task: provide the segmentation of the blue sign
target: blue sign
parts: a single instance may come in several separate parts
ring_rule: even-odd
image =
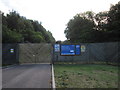
[[[81,50],[80,49],[80,45],[76,45],[76,55],[80,55]]]
[[[61,45],[61,55],[75,55],[75,45]]]
[[[54,50],[55,52],[59,52],[60,50],[60,45],[59,44],[55,44],[54,46]]]

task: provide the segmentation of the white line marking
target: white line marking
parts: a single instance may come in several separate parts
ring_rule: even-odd
[[[28,65],[37,64],[35,65],[40,64],[51,64],[49,63],[23,63],[19,65]]]
[[[53,90],[55,90],[55,83],[54,72],[53,63],[52,66],[52,86]]]

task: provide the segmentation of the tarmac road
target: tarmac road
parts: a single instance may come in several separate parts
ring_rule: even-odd
[[[5,88],[51,88],[51,65],[49,64],[23,64],[25,65],[20,65],[7,68],[3,69],[2,72],[2,87]]]

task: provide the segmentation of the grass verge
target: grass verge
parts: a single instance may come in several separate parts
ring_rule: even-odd
[[[56,88],[118,88],[118,68],[117,66],[105,65],[87,65],[89,64],[83,65],[74,65],[76,64],[72,65],[73,64],[65,65],[67,64],[63,65],[62,64],[60,65],[54,65],[55,74],[55,78]]]

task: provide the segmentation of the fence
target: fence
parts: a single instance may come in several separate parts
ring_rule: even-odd
[[[42,43],[44,44],[39,43],[41,44],[3,44],[2,47],[2,64],[8,64],[25,63],[51,63],[52,61],[55,62],[72,62],[88,63],[99,62],[114,63],[118,63],[118,60],[120,60],[119,56],[120,50],[119,51],[120,43],[120,42],[110,42],[108,43],[79,43],[80,45],[84,45],[86,47],[85,52],[80,52],[82,53],[78,56],[62,56],[61,57],[60,52],[54,52],[52,45],[53,44]]]
[[[113,63],[117,63],[118,61],[119,55],[118,55],[120,52],[118,49],[119,47],[119,42],[111,42],[107,43],[79,43],[79,45],[84,45],[86,47],[85,52],[80,52],[82,53],[78,56],[62,56],[61,57],[60,52],[54,52],[54,62],[73,62],[88,63],[100,62]]]
[[[19,63],[51,63],[52,55],[52,50],[53,52],[52,48],[53,49],[51,44],[44,43],[40,44],[29,44],[25,43],[27,44],[19,44]]]
[[[18,44],[2,44],[2,62],[3,66],[5,64],[14,64],[19,63],[18,59],[19,53],[18,48]]]
[[[6,64],[4,65],[9,64],[17,64],[21,63],[19,64],[24,63],[51,63],[52,55],[52,50],[53,52],[52,48],[53,49],[51,44],[44,43],[43,45],[43,43],[37,44],[29,44],[25,43],[27,44],[3,44],[2,47],[3,45],[2,50],[2,63],[3,65]]]

